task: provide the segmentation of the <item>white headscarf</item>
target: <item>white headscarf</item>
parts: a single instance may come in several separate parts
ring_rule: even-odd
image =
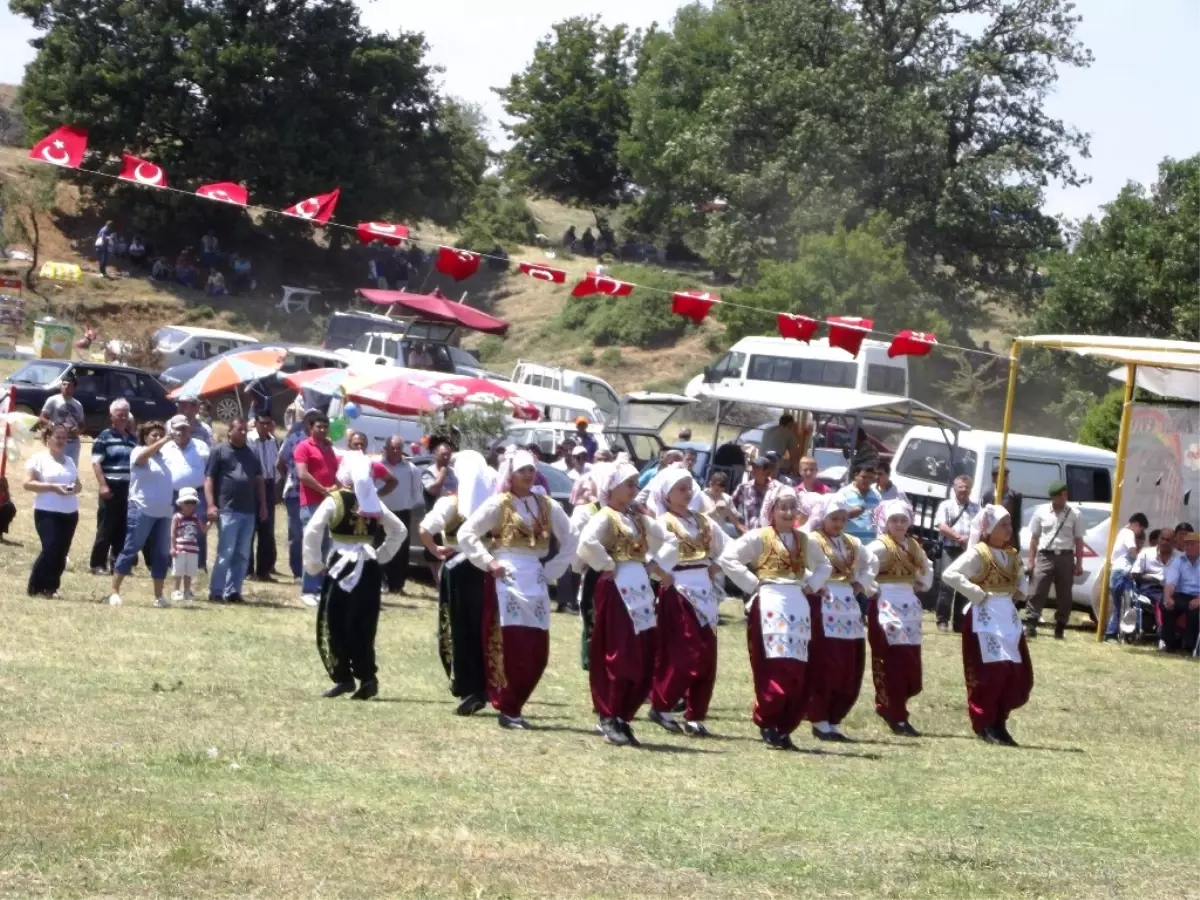
[[[373,462],[362,452],[349,452],[343,457],[337,470],[336,479],[340,484],[353,489],[357,500],[359,515],[367,517],[379,517],[383,512],[371,471]]]
[[[461,450],[453,458],[453,468],[458,484],[457,494],[458,514],[464,518],[469,517],[492,493],[498,478],[497,473],[487,465],[485,458],[478,452],[471,450]]]
[[[647,505],[655,517],[661,515],[668,510],[668,495],[675,486],[684,481],[692,478],[690,471],[680,463],[670,465],[655,475],[649,487]],[[697,499],[694,491],[692,501]],[[690,508],[694,503],[689,503]]]
[[[798,495],[795,489],[778,481],[774,481],[769,488],[762,504],[759,520],[758,527],[772,527],[775,509],[779,502],[789,497],[798,499]]]
[[[887,532],[887,523],[890,518],[901,516],[905,517],[910,523],[914,521],[914,511],[906,499],[895,498],[880,503],[872,513],[872,521],[877,534],[881,535]]]
[[[597,499],[601,506],[607,506],[612,490],[625,481],[636,478],[638,474],[637,469],[630,464],[622,463],[602,463],[594,466],[591,475],[597,491]]]
[[[852,507],[850,503],[846,498],[834,493],[835,494],[820,495],[819,500],[813,503],[810,509],[809,517],[803,529],[810,533],[820,529],[826,517],[836,512],[848,512]]]
[[[512,476],[515,471],[528,467],[534,468],[535,472],[537,461],[530,451],[522,449],[514,449],[511,453],[507,451],[500,467],[496,493],[505,493],[512,490]]]
[[[1009,517],[1009,512],[1005,507],[998,505],[982,506],[980,511],[972,521],[969,544],[973,545],[981,541],[986,541],[997,524]]]

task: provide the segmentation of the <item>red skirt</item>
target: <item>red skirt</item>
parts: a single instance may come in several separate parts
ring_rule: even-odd
[[[595,711],[603,718],[617,718],[630,721],[647,698],[651,689],[656,658],[657,628],[648,629],[635,635],[631,618],[617,588],[611,571],[598,576],[593,596],[594,616],[589,649],[589,680]]]
[[[922,658],[920,645],[894,645],[889,643],[883,629],[878,620],[878,597],[870,601],[868,612],[868,635],[871,651],[876,713],[890,724],[895,725],[909,721],[907,701],[922,692]]]
[[[1024,705],[1030,697],[1034,682],[1032,666],[1025,637],[1020,637],[1021,662],[983,662],[978,640],[973,631],[973,609],[968,609],[962,621],[962,649],[964,673],[967,689],[968,711],[973,729],[977,734],[986,727],[1004,725],[1010,713]]]
[[[851,640],[826,637],[824,633],[821,598],[809,597],[812,634],[809,649],[809,668],[807,673],[809,697],[806,714],[811,723],[828,722],[833,725],[840,724],[853,707],[859,695],[865,666],[865,641],[860,639]]]
[[[682,699],[686,698],[687,706],[685,717],[688,721],[702,721],[706,718],[714,686],[717,667],[717,639],[714,629],[702,626],[691,603],[672,587],[660,588],[658,594],[657,618],[658,648],[651,698],[652,707],[661,712],[668,712]]]
[[[488,573],[484,579],[483,630],[484,662],[489,702],[502,714],[512,717],[522,716],[523,707],[538,684],[548,661],[549,647],[549,634],[547,630],[523,626],[500,626],[495,578]]]
[[[758,600],[756,595],[749,609],[747,628],[748,649],[755,693],[753,720],[760,728],[772,728],[783,734],[791,734],[804,718],[808,701],[806,677],[807,662],[789,658],[767,658],[763,646]]]

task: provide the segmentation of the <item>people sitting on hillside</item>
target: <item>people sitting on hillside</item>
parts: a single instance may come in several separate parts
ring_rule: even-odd
[[[193,261],[193,248],[189,247],[183,250],[176,259],[174,269],[175,281],[189,288],[196,288],[199,273]]]
[[[200,258],[200,266],[203,268],[209,268],[214,266],[220,261],[219,254],[219,245],[218,240],[213,231],[209,230],[201,239],[202,246],[202,250]]]
[[[565,249],[573,250],[578,239],[575,226],[571,225],[566,230],[562,239],[562,244]]]
[[[140,268],[145,266],[148,258],[148,252],[145,243],[140,235],[135,234],[130,243],[128,249],[128,257],[132,265]]]
[[[159,256],[154,260],[151,271],[151,278],[156,281],[162,281],[166,282],[174,280],[174,273],[172,267],[166,257]]]
[[[253,290],[255,286],[255,281],[253,277],[251,261],[243,253],[235,253],[232,262],[232,275],[234,291],[238,293],[245,291]]]
[[[127,257],[129,252],[129,242],[120,232],[114,231],[111,236],[114,256],[121,258]]]
[[[210,272],[205,288],[205,292],[207,296],[226,296],[228,292],[224,278],[219,269],[213,268]]]
[[[594,254],[596,249],[596,238],[590,226],[585,231],[579,242],[582,253],[589,256]]]

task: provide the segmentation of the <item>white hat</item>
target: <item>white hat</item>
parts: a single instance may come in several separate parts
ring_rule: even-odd
[[[199,498],[196,489],[191,487],[184,487],[179,490],[176,502],[176,506],[182,506],[182,504],[190,502],[195,503],[199,503]]]
[[[576,445],[571,452],[572,455],[587,455],[588,451],[586,447],[582,445]]]

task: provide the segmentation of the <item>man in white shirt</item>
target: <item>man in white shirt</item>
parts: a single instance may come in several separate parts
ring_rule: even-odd
[[[247,438],[247,444],[254,452],[263,476],[267,507],[267,517],[258,521],[252,539],[249,574],[259,581],[272,581],[277,558],[277,548],[275,535],[276,507],[282,492],[282,483],[277,480],[280,443],[275,434],[275,423],[269,412],[262,412],[256,417],[254,429]]]
[[[571,452],[566,472],[572,483],[576,482],[581,477],[591,471],[592,466],[587,460],[587,449],[580,445],[574,447]]]
[[[173,501],[184,487],[196,490],[199,501],[195,513],[201,521],[206,521],[207,505],[204,490],[207,465],[211,447],[206,443],[193,437],[191,425],[185,415],[179,414],[168,421],[167,426],[172,440],[163,447],[161,454],[172,477]],[[207,534],[202,532],[199,540],[198,569],[207,570]]]
[[[1114,639],[1118,636],[1121,611],[1121,596],[1134,587],[1131,570],[1137,555],[1142,547],[1148,525],[1148,518],[1139,512],[1132,515],[1124,528],[1120,529],[1115,537],[1112,552],[1109,559],[1109,603],[1110,615],[1105,632],[1105,640]]]
[[[942,548],[943,560],[939,568],[942,572],[968,548],[972,522],[980,510],[980,506],[969,498],[973,480],[968,476],[960,476],[953,481],[953,495],[939,505],[934,517],[934,525],[939,535]],[[939,584],[936,606],[937,627],[939,631],[960,630],[963,604],[957,601],[955,592],[946,584]]]
[[[382,569],[389,593],[403,593],[406,584],[411,536],[414,530],[412,519],[414,511],[423,509],[423,487],[420,471],[406,458],[404,438],[394,434],[385,445],[381,463],[396,481],[395,488],[385,493],[380,493],[380,501],[400,519],[408,532],[400,550]]]
[[[1052,502],[1036,507],[1030,523],[1031,540],[1028,565],[1033,572],[1033,587],[1026,610],[1025,631],[1027,639],[1036,637],[1038,624],[1051,587],[1055,589],[1056,598],[1055,639],[1063,640],[1072,607],[1072,596],[1075,577],[1083,575],[1083,526],[1078,508],[1069,506],[1066,482],[1056,481],[1049,486],[1048,493]]]
[[[577,445],[573,439],[569,438],[565,438],[557,447],[555,460],[549,465],[565,473],[571,468],[571,457],[573,452]],[[586,462],[586,448],[583,454]]]

